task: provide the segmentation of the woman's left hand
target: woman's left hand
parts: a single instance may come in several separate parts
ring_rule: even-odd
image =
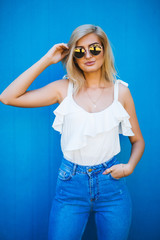
[[[126,164],[117,164],[112,166],[104,171],[102,174],[106,174],[111,173],[112,177],[117,179],[128,176],[133,172],[130,167],[128,163]]]

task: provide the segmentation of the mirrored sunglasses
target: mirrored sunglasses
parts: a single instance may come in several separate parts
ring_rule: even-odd
[[[100,54],[102,50],[102,46],[99,44],[91,44],[89,47],[89,51],[92,55],[96,55],[95,56]],[[74,52],[74,57],[79,58],[81,58],[85,55],[86,51],[84,47],[75,47]]]

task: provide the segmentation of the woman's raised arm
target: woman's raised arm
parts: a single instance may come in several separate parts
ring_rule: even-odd
[[[67,44],[61,43],[60,44],[56,44],[37,62],[24,72],[17,78],[4,90],[0,96],[0,101],[5,104],[8,105],[20,107],[36,107],[47,106],[55,103],[58,102],[59,96],[59,91],[62,80],[59,80],[51,83],[41,88],[35,90],[27,91],[27,90],[32,83],[49,65],[54,64],[62,60],[68,53],[69,48],[68,48]]]

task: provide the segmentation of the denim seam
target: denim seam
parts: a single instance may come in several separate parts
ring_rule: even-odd
[[[76,171],[78,173],[88,174],[88,172]],[[102,169],[96,172],[93,171],[94,173],[95,174],[100,172],[104,169]]]
[[[97,192],[95,196],[95,200],[98,200],[99,194],[99,185],[98,176],[96,176],[96,180],[97,188]]]

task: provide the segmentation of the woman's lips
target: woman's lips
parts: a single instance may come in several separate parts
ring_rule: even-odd
[[[96,62],[94,61],[88,61],[90,62],[86,62],[85,65],[89,66],[94,64]]]

